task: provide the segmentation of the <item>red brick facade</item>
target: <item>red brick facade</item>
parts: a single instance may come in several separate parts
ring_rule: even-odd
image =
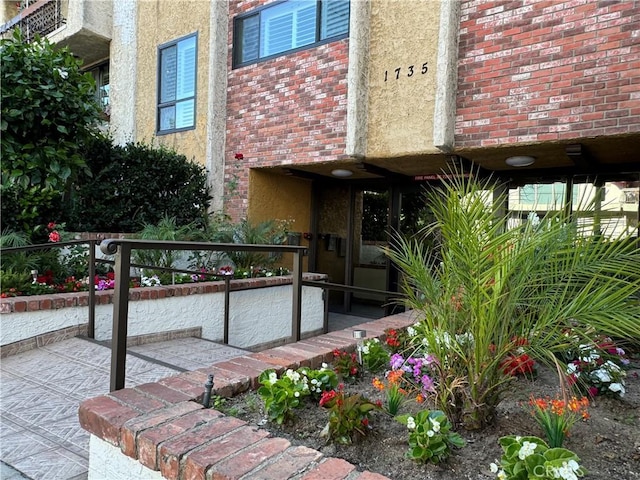
[[[481,147],[512,143],[528,143],[638,132],[640,128],[640,2],[626,0],[604,1],[586,0],[556,1],[474,1],[463,1],[460,36],[456,133],[456,147],[461,148]]]
[[[233,19],[238,15],[252,10],[267,3],[263,1],[230,3],[229,65],[225,169],[225,195],[230,199],[225,202],[227,211],[234,219],[246,216],[249,167],[269,166],[334,160],[344,155],[346,131],[348,47],[348,39],[343,39],[293,53],[286,53],[274,59],[260,62],[232,70],[233,36]],[[244,159],[239,161],[234,158],[236,153],[243,153]]]

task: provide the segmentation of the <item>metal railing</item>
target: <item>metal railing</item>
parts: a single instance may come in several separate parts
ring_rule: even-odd
[[[115,283],[114,287],[111,352],[110,391],[124,388],[125,380],[129,293],[132,267],[202,275],[204,272],[132,263],[131,258],[133,250],[168,250],[230,252],[263,252],[280,254],[285,253],[293,253],[292,288],[291,339],[295,342],[301,340],[302,286],[323,288],[324,300],[323,333],[329,332],[329,303],[327,294],[329,290],[351,293],[363,293],[380,295],[386,299],[402,299],[402,294],[386,291],[351,286],[323,281],[302,280],[302,261],[307,252],[307,247],[286,245],[266,245],[143,240],[125,239],[107,239],[102,241],[90,239],[15,247],[0,248],[0,254],[47,250],[85,244],[89,245],[88,259],[89,287],[93,286],[97,263],[112,264],[115,268]],[[225,283],[223,343],[229,344],[229,299],[231,275],[222,275],[207,272],[203,275],[221,278]],[[88,338],[95,338],[95,313],[96,297],[95,288],[88,288]],[[96,246],[99,242],[102,253],[115,256],[115,260],[111,260],[96,258]]]
[[[8,32],[14,28],[18,28],[22,31],[25,41],[30,42],[34,40],[36,33],[43,37],[61,27],[66,21],[61,12],[61,0],[39,0],[32,3],[19,12],[16,16],[7,22],[0,26],[0,36],[6,36]]]
[[[304,280],[302,282],[303,286],[306,286],[322,288],[325,293],[323,327],[323,332],[328,334],[329,328],[329,310],[328,291],[338,291],[348,293],[362,293],[378,295],[382,297],[386,300],[394,300],[388,302],[384,305],[385,309],[385,316],[392,314],[390,310],[394,302],[400,306],[401,300],[406,297],[403,293],[380,290],[366,288],[334,283],[324,281]]]
[[[103,253],[110,255],[115,255],[115,282],[113,303],[114,307],[113,317],[110,391],[124,389],[125,379],[129,287],[132,250],[176,250],[226,252],[252,252],[289,253],[293,254],[292,284],[292,319],[291,336],[294,341],[300,340],[301,326],[302,266],[303,256],[307,253],[307,248],[302,246],[276,245],[259,245],[193,242],[116,239],[107,239],[102,241],[100,248]],[[226,285],[225,312],[228,312],[228,300],[229,284],[227,280]],[[225,321],[228,330],[228,315]]]

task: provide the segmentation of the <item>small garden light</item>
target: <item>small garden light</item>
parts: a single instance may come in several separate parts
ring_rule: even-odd
[[[362,365],[363,361],[362,356],[362,352],[363,340],[366,336],[366,330],[353,330],[353,338],[358,340],[357,341],[357,345],[356,349],[357,353],[357,360],[360,365]]]

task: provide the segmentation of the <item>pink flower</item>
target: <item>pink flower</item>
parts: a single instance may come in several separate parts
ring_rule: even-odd
[[[47,225],[47,229],[51,230],[55,230],[56,226],[57,226],[55,222],[49,222]]]
[[[60,234],[56,231],[54,229],[49,235],[49,241],[52,242],[57,243],[55,242],[60,242],[61,238]]]

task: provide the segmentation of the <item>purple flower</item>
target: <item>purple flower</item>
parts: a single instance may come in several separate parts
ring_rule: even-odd
[[[396,370],[400,369],[403,365],[405,361],[403,357],[399,354],[397,353],[392,355],[390,361],[390,365],[392,370]]]
[[[433,380],[427,375],[426,374],[422,376],[421,381],[422,386],[424,391],[427,392],[433,392],[434,390]]]

